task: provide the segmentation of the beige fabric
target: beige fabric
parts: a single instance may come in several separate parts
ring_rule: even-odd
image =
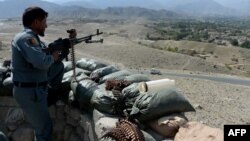
[[[179,128],[179,130],[174,139],[174,141],[223,141],[223,132],[221,129],[209,127],[209,126],[196,122],[189,122],[183,126]]]
[[[166,116],[148,123],[148,126],[152,129],[157,132],[161,135],[165,137],[174,137],[178,130],[180,126],[188,122],[185,116],[181,114],[171,114],[173,115]]]

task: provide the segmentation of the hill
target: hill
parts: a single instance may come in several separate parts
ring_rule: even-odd
[[[169,15],[173,16],[177,18],[181,17],[181,18],[189,16],[201,17],[216,16],[241,16],[247,14],[239,10],[241,8],[228,8],[213,0],[188,0],[184,1],[180,0],[173,1],[169,0],[154,0],[156,1],[148,0],[121,0],[117,1],[111,0],[107,0],[77,1],[73,1],[62,4],[58,4],[41,0],[6,0],[4,1],[0,1],[0,18],[7,18],[20,17],[24,9],[29,6],[39,6],[50,12],[54,17],[59,17],[66,16],[70,15],[72,18],[72,15],[77,17],[81,16],[86,17],[94,16],[99,17],[104,13],[110,17],[114,16],[117,17],[127,18],[131,16],[134,17],[138,16],[148,17],[155,19],[158,17],[161,19],[164,18],[169,18]],[[136,12],[134,16],[132,12]],[[16,10],[9,10],[14,9]]]
[[[24,10],[26,8],[29,6],[39,6],[49,11],[53,11],[53,9],[56,9],[60,7],[60,6],[54,3],[49,2],[40,0],[8,0],[4,1],[0,1],[0,18],[6,18],[21,17]]]

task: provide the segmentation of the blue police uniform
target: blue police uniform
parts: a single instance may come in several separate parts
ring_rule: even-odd
[[[55,79],[56,76],[50,75],[51,79],[47,76],[51,66],[55,63],[52,55],[47,54],[42,51],[43,46],[37,34],[30,29],[26,27],[24,30],[16,35],[12,41],[12,77],[14,86],[13,91],[13,95],[16,100],[23,110],[27,115],[28,121],[31,123],[35,130],[36,141],[51,141],[52,125],[52,121],[49,114],[47,103],[48,80],[53,81],[52,78]],[[54,71],[57,70],[56,75],[62,75],[62,70],[53,69]],[[56,80],[56,82],[60,83],[60,80]],[[62,67],[57,64],[56,66]]]

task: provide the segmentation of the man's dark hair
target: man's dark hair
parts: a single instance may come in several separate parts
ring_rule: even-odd
[[[22,17],[23,22],[23,26],[28,27],[30,26],[35,19],[42,20],[48,16],[48,13],[46,11],[39,7],[29,7],[26,9],[25,10]]]

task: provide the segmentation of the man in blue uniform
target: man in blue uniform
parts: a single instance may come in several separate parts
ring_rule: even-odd
[[[12,41],[12,74],[14,87],[13,90],[13,95],[16,100],[26,114],[29,121],[35,130],[35,135],[36,141],[51,141],[52,125],[52,121],[49,114],[47,103],[47,97],[48,85],[57,85],[52,82],[56,77],[61,79],[63,71],[61,70],[63,69],[62,62],[60,62],[60,52],[56,51],[50,54],[45,54],[42,50],[44,46],[40,40],[39,36],[44,36],[45,29],[48,27],[46,22],[48,13],[42,9],[38,7],[29,7],[24,11],[22,18],[23,22],[24,30],[16,35]],[[56,69],[56,67],[60,67],[60,70]],[[60,80],[55,80],[56,82],[60,82]],[[57,72],[53,74],[53,71],[57,71]]]

